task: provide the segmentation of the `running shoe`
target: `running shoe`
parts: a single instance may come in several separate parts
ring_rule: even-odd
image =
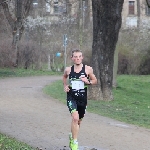
[[[79,150],[78,147],[78,142],[74,142],[72,139],[70,147],[71,150]]]
[[[78,142],[76,141],[75,143],[72,137],[72,133],[69,134],[69,138],[70,142],[69,140],[69,146],[71,150],[79,150],[78,147]]]
[[[69,146],[71,150],[71,143],[73,142],[72,133],[69,133]]]

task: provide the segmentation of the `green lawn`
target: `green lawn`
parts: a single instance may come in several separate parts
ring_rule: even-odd
[[[9,137],[3,134],[0,134],[0,150],[35,150],[35,148],[33,148],[30,146],[29,146],[26,144],[22,142],[20,142],[14,138]]]
[[[88,107],[87,111],[105,116],[119,120],[124,122],[141,126],[148,128],[150,128],[150,76],[139,76],[123,75],[119,75],[117,79],[118,85],[116,89],[113,89],[114,99],[115,100],[107,102],[101,101],[88,100]],[[50,85],[46,87],[45,86],[44,92],[49,95],[59,100],[64,103],[66,103],[66,95],[63,91],[63,88],[62,81],[57,81]]]
[[[20,77],[29,76],[33,76],[48,75],[59,75],[63,73],[61,72],[56,72],[45,70],[40,70],[26,69],[19,69],[15,68],[11,69],[7,68],[3,68],[5,69],[0,69],[0,78],[9,77]]]

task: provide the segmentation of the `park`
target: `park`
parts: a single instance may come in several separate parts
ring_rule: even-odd
[[[63,89],[63,85],[62,78],[66,67],[72,65],[71,52],[74,48],[82,50],[84,60],[83,64],[93,67],[93,72],[97,79],[97,84],[89,85],[87,89],[88,99],[88,105],[81,127],[79,134],[79,150],[149,150],[150,122],[150,91],[149,93],[150,85],[150,66],[149,62],[150,58],[150,46],[149,42],[150,34],[149,29],[150,17],[150,1],[146,0],[135,0],[131,1],[123,0],[101,1],[81,0],[77,1],[73,0],[45,0],[41,1],[37,0],[13,1],[0,0],[0,5],[0,35],[0,99],[0,150],[42,150],[46,149],[51,150],[69,150],[69,140],[68,135],[70,131],[70,124],[71,118],[66,105],[66,94]]]

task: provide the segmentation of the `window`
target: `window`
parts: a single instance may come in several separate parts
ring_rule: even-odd
[[[146,0],[146,4],[147,4],[149,8],[150,6],[150,0]]]
[[[129,15],[134,15],[134,11],[135,7],[134,9],[135,5],[135,1],[129,1]]]
[[[63,9],[63,13],[67,13],[67,1],[65,0],[64,1],[62,5]]]
[[[54,3],[54,5],[58,5],[58,0],[55,0]]]
[[[57,1],[59,0],[55,0],[54,3],[54,13],[57,14],[66,13],[67,11],[66,5],[66,1],[61,2],[61,3]]]
[[[66,12],[66,8],[62,7],[64,6],[59,6],[59,13],[65,13]]]
[[[59,13],[59,11],[58,6],[54,6],[54,13]]]
[[[149,16],[150,16],[150,6],[149,8],[146,4],[146,15]]]
[[[58,0],[54,0],[54,13],[59,13],[59,11]]]
[[[51,9],[50,4],[50,0],[46,0],[46,12],[49,13],[50,13]]]
[[[33,0],[33,5],[38,5],[38,0]]]

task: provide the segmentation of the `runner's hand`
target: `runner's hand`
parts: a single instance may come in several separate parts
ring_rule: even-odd
[[[88,81],[87,77],[83,77],[81,76],[80,78],[84,83],[89,84],[89,79]]]
[[[64,91],[67,92],[69,92],[70,88],[69,90],[69,85],[65,85],[64,87]]]

